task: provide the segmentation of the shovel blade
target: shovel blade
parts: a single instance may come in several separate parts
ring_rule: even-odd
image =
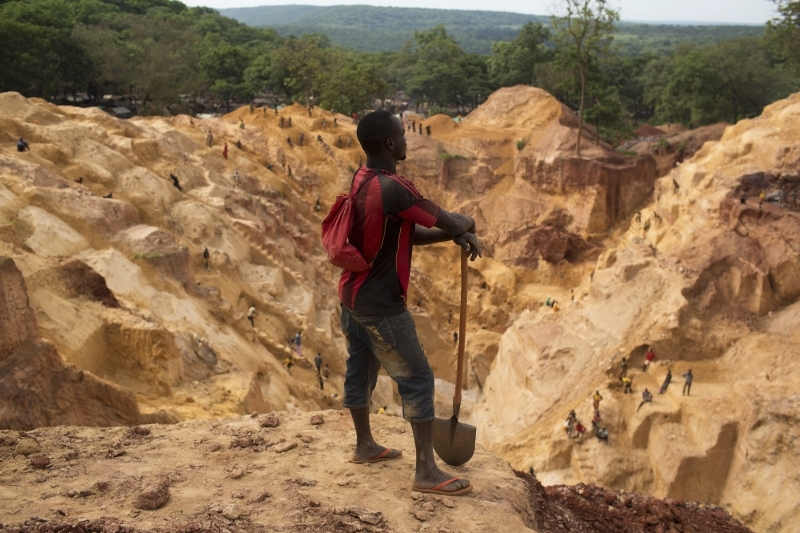
[[[458,422],[458,418],[454,416],[449,419],[435,418],[433,428],[433,447],[438,456],[447,464],[453,466],[459,466],[469,461],[474,455],[476,439],[476,427]]]

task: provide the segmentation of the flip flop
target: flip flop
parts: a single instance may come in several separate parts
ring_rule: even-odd
[[[388,454],[394,450],[391,448],[387,448],[378,455],[370,459],[360,460],[352,460],[348,461],[355,464],[359,464],[374,463],[384,461],[397,459],[402,458],[402,452],[400,452],[400,455],[389,457]]]
[[[450,484],[460,480],[458,477],[454,477],[449,480],[442,483],[432,488],[422,488],[412,484],[412,489],[419,492],[453,496],[467,493],[473,490],[473,486],[471,484],[464,488],[454,491],[445,491],[441,489]]]

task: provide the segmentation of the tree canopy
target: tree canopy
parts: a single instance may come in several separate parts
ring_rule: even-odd
[[[634,54],[629,42],[616,46],[629,32],[605,0],[559,0],[563,9],[551,22],[523,20],[507,40],[495,39],[486,55],[471,53],[445,24],[409,29],[411,37],[392,51],[360,52],[335,46],[327,33],[302,33],[281,37],[275,30],[251,27],[206,8],[189,8],[175,0],[0,0],[0,91],[14,91],[59,102],[74,101],[77,94],[86,94],[90,103],[99,104],[108,93],[127,101],[141,114],[168,114],[187,111],[200,103],[224,107],[260,99],[272,105],[295,102],[317,105],[348,114],[381,105],[394,110],[408,97],[418,111],[466,114],[500,87],[524,84],[540,86],[574,109],[608,141],[624,139],[641,123],[680,122],[693,127],[724,120],[731,122],[759,114],[764,106],[797,90],[800,73],[800,0],[775,0],[779,16],[768,24],[766,33],[723,33],[715,26],[701,34],[690,28],[680,31],[663,26],[649,26],[640,33],[668,40],[684,34],[686,39],[665,49],[641,45]],[[340,11],[305,6],[281,14],[286,19],[334,13]],[[353,6],[341,12],[355,29],[367,14],[389,8],[372,8],[364,12]],[[457,32],[462,24],[477,20],[471,11],[449,14]],[[720,40],[720,35],[735,35],[734,39]],[[512,13],[506,22],[517,24]]]

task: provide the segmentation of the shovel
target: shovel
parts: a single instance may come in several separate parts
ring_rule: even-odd
[[[433,426],[433,447],[439,457],[447,464],[453,466],[460,466],[470,460],[475,451],[476,433],[476,427],[463,423],[459,423],[458,419],[461,403],[461,394],[464,362],[467,301],[467,279],[468,273],[466,252],[462,248],[461,255],[461,297],[459,327],[457,374],[453,402],[453,416],[449,419],[435,418]]]

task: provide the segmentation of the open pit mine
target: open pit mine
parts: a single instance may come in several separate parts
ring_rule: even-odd
[[[401,170],[427,198],[475,218],[485,257],[470,264],[464,398],[459,420],[478,426],[478,449],[472,461],[452,471],[470,478],[476,490],[462,498],[444,498],[412,492],[413,442],[394,383],[383,373],[373,397],[375,434],[386,444],[406,451],[402,461],[361,466],[346,462],[354,442],[352,423],[340,404],[347,347],[339,327],[338,271],[327,262],[319,237],[320,222],[364,159],[351,119],[316,108],[239,109],[219,119],[191,119],[187,116],[116,119],[97,109],[62,107],[14,93],[0,94],[0,531],[92,531],[495,532],[792,532],[800,530],[800,205],[800,93],[770,105],[759,118],[641,139],[631,147],[639,156],[622,156],[585,128],[581,158],[574,157],[578,121],[572,112],[543,90],[521,86],[500,90],[458,124],[446,116],[416,117]],[[408,305],[437,380],[437,415],[451,416],[459,306],[459,252],[450,244],[415,251]],[[592,419],[609,433],[607,443],[595,437]],[[15,150],[19,137],[31,144],[29,153]],[[688,395],[683,384],[690,369],[694,379]],[[323,360],[320,378],[313,362],[318,352]],[[641,404],[645,388],[654,398]],[[576,422],[564,430],[571,410]]]

